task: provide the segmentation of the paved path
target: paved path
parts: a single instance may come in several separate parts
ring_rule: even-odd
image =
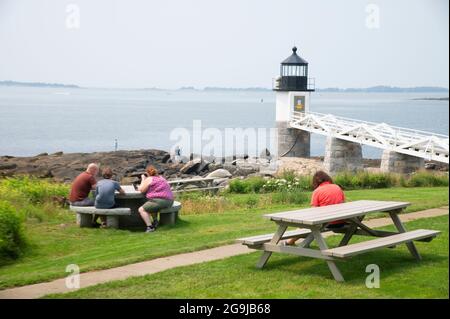
[[[156,259],[104,270],[88,272],[80,274],[80,288],[86,287],[115,280],[122,280],[134,276],[141,276],[155,273],[181,266],[189,265],[221,259],[237,255],[249,253],[254,251],[241,244],[233,244],[205,250],[182,254],[175,255]],[[0,299],[18,298],[23,299],[38,298],[48,294],[69,292],[75,290],[67,288],[65,284],[66,278],[53,281],[3,290],[0,290]],[[443,207],[418,212],[400,215],[402,221],[406,222],[422,218],[426,218],[447,215],[449,211],[448,207]],[[391,218],[380,218],[370,220],[365,223],[370,227],[380,227],[392,224]],[[334,233],[323,234],[328,237]]]

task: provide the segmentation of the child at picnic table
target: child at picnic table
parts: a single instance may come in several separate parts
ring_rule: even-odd
[[[159,175],[154,166],[150,165],[146,167],[146,174],[141,175],[141,182],[137,190],[146,195],[147,202],[138,209],[139,212],[147,227],[145,232],[148,233],[155,231],[158,225],[158,221],[157,216],[158,212],[165,208],[169,208],[173,205],[174,199],[170,186],[165,178]]]
[[[341,188],[337,185],[333,183],[332,179],[329,175],[322,171],[317,171],[313,177],[312,185],[314,190],[312,195],[311,202],[311,206],[316,207],[326,206],[330,205],[339,204],[345,202],[345,197],[344,193]],[[326,228],[338,228],[343,227],[346,223],[343,221],[333,221],[328,224]],[[286,241],[286,245],[295,245],[295,242],[301,237],[295,237]]]
[[[103,179],[97,182],[95,190],[96,195],[95,200],[95,208],[103,209],[107,209],[115,207],[115,191],[117,191],[121,194],[124,194],[125,192],[117,181],[112,180],[113,172],[111,168],[107,167],[102,170],[102,175]],[[106,227],[106,216],[100,216],[101,222],[101,227]]]

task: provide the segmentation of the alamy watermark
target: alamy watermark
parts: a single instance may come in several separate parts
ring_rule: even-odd
[[[367,14],[365,22],[366,27],[369,29],[379,29],[380,27],[380,9],[379,5],[371,3],[371,4],[366,5],[365,10]]]
[[[370,274],[366,277],[365,283],[366,287],[370,289],[375,288],[380,288],[380,269],[378,265],[374,264],[369,264],[368,266],[367,264],[365,271]]]
[[[70,273],[66,278],[65,282],[66,288],[71,289],[79,289],[80,287],[80,270],[78,265],[74,264],[68,264],[66,268],[66,272]]]
[[[230,154],[235,155],[246,155],[250,157],[257,157],[267,149],[272,153],[277,154],[277,146],[278,130],[275,128],[226,128],[222,129],[214,128],[202,128],[202,120],[193,120],[192,130],[180,127],[173,129],[170,133],[170,140],[175,142],[170,149],[170,154],[178,154],[180,149],[186,154],[204,155],[218,157],[224,157]]]
[[[81,24],[80,9],[79,5],[77,4],[71,3],[66,6],[66,16],[65,25],[67,29],[79,29]]]

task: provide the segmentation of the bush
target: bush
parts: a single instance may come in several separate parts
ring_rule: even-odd
[[[5,192],[17,192],[23,195],[32,203],[42,203],[46,201],[51,200],[55,197],[67,197],[69,190],[69,186],[64,184],[53,183],[46,180],[30,177],[24,177],[12,178],[8,178],[0,181],[0,188],[3,188]]]
[[[449,181],[448,176],[444,175],[432,174],[425,172],[420,172],[413,174],[410,178],[405,181],[406,186],[409,187],[432,187],[447,186],[449,185]]]
[[[397,185],[397,180],[396,176],[392,174],[382,173],[375,173],[361,172],[354,174],[347,172],[337,174],[333,177],[333,181],[344,189],[367,189],[384,188],[388,188]]]
[[[4,201],[0,201],[0,262],[7,258],[16,258],[20,256],[25,245],[25,239],[23,233],[22,219],[17,215],[13,207],[8,203]]]
[[[243,179],[235,179],[230,182],[229,187],[229,192],[234,193],[242,194],[253,193],[257,193],[261,192],[266,182],[262,177],[249,177],[251,178]]]
[[[287,181],[288,182],[294,182],[297,178],[298,180],[298,176],[294,170],[284,169],[279,176],[280,179],[283,179]]]

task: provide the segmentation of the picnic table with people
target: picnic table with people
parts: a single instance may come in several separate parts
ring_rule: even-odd
[[[131,191],[132,185],[122,186],[117,182],[112,180],[113,172],[111,168],[107,167],[102,170],[102,180],[98,181],[94,178],[99,172],[98,164],[90,163],[86,170],[77,176],[72,184],[69,199],[71,210],[76,212],[78,221],[82,227],[118,227],[120,222],[121,226],[145,226],[145,232],[149,233],[155,231],[159,224],[158,214],[168,215],[161,219],[168,223],[174,223],[181,205],[174,201],[174,197],[169,184],[165,178],[159,174],[155,167],[149,165],[146,169],[146,173],[141,176],[141,182],[135,191]],[[92,192],[94,194],[93,198],[89,197]],[[101,218],[101,224],[96,221]]]

